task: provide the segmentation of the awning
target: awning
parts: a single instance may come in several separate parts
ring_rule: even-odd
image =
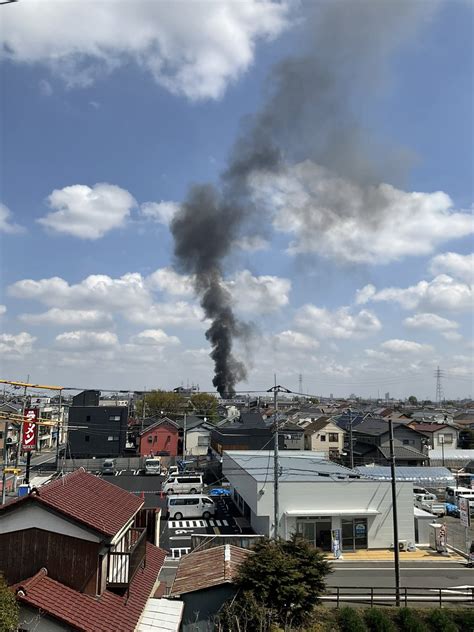
[[[310,517],[313,516],[349,516],[372,515],[379,515],[381,512],[374,509],[366,509],[351,509],[318,510],[290,510],[285,512],[285,515],[292,516]]]

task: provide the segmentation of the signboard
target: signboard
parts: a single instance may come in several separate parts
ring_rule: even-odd
[[[470,526],[470,512],[469,499],[467,498],[459,497],[460,522],[463,526],[468,527]]]
[[[35,422],[39,416],[39,409],[35,408],[25,409],[25,420],[22,427],[22,451],[29,452],[36,450],[37,438],[37,426]]]
[[[341,530],[339,529],[334,529],[336,530],[331,530],[331,537],[332,551],[335,558],[337,559],[341,557]]]
[[[445,550],[446,546],[447,538],[447,528],[446,524],[442,524],[439,530],[438,535],[438,550]]]

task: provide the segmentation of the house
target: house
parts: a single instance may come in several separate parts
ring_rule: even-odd
[[[182,442],[182,432],[177,422],[172,420],[165,416],[149,426],[139,433],[139,450],[140,456],[161,455],[172,456],[176,456],[183,453]]]
[[[278,534],[287,540],[294,532],[299,533],[314,545],[330,552],[336,534],[343,552],[361,549],[389,548],[393,544],[391,481],[362,478],[358,472],[321,458],[308,451],[280,453]],[[262,451],[229,451],[224,453],[222,467],[237,505],[256,533],[268,536],[274,535],[274,477],[273,452]],[[399,539],[415,542],[413,510],[413,482],[400,482],[397,487]]]
[[[213,628],[213,620],[225,602],[235,596],[237,591],[234,581],[240,567],[252,552],[236,546],[226,544],[224,545],[190,553],[180,559],[176,575],[170,591],[169,598],[180,598],[184,603],[184,608],[181,631],[186,632],[206,632]]]
[[[446,424],[432,423],[422,423],[412,422],[408,424],[410,427],[428,437],[429,441],[429,446],[432,448],[438,448],[444,445],[445,447],[456,448],[458,444],[459,431],[455,427]]]
[[[336,458],[344,451],[344,443],[345,431],[336,424],[330,417],[323,416],[318,419],[309,423],[304,430],[304,449],[319,452],[325,453],[327,458]]]
[[[82,468],[33,491],[28,495],[0,507],[0,566],[8,583],[15,591],[20,606],[21,630],[42,631],[78,630],[86,632],[130,632],[134,630],[147,603],[158,587],[157,578],[167,553],[147,541],[145,527],[138,527],[143,500],[106,481],[86,472]]]
[[[68,434],[69,450],[71,458],[112,457],[119,457],[124,455],[127,438],[128,408],[120,406],[99,406],[99,391],[85,391],[73,397],[73,403],[69,410],[69,425],[75,429]]]
[[[209,447],[211,443],[211,432],[214,427],[214,424],[195,416],[191,415],[186,417],[185,432],[185,452],[187,455],[200,456],[205,456],[208,452]],[[184,430],[184,419],[178,421],[179,426]]]
[[[0,420],[0,456],[0,460],[3,460],[4,448],[4,440],[6,443],[6,462],[9,463],[15,459],[17,452],[20,433],[19,428],[20,424],[18,423]],[[0,412],[8,414],[11,413],[14,418],[21,414],[21,407],[5,402],[0,405]]]

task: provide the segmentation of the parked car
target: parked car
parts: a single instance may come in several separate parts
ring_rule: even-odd
[[[458,506],[454,504],[450,503],[445,503],[446,513],[446,515],[451,516],[458,518],[459,518],[460,514],[460,511]]]
[[[161,475],[161,457],[155,457],[153,458],[147,458],[145,461],[145,475]]]
[[[103,465],[102,463],[101,474],[104,475],[115,475],[116,473],[115,461],[112,459],[105,459]]]
[[[181,520],[184,518],[195,518],[200,517],[207,519],[215,515],[216,507],[212,499],[205,495],[186,495],[175,495],[169,496],[167,502],[168,514],[170,519]]]
[[[162,492],[170,495],[179,493],[190,494],[202,493],[204,485],[202,474],[189,474],[185,474],[171,475],[162,483]]]
[[[414,503],[416,507],[433,514],[437,516],[443,516],[446,512],[445,503],[436,501],[436,497],[432,494],[420,494],[415,496],[415,501]]]

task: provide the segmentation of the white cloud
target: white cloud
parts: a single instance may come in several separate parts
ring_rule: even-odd
[[[0,305],[0,316],[5,314],[7,310],[6,306],[4,305]]]
[[[223,94],[227,85],[238,78],[253,62],[257,39],[276,37],[286,25],[288,8],[286,2],[273,2],[221,0],[205,2],[152,2],[137,0],[125,3],[117,0],[107,0],[91,7],[88,3],[65,0],[51,4],[23,0],[3,15],[3,56],[17,63],[40,63],[46,65],[69,86],[88,86],[100,75],[133,61],[152,75],[155,81],[174,94],[181,94],[191,99],[218,98]]]
[[[277,345],[289,350],[303,350],[308,351],[318,349],[320,344],[317,340],[305,334],[291,330],[287,330],[280,333],[275,336],[275,341]]]
[[[78,350],[98,349],[114,347],[118,344],[118,339],[115,333],[107,331],[103,332],[99,332],[80,330],[75,331],[65,332],[56,336],[55,340],[57,346],[65,349]]]
[[[335,175],[325,168],[307,160],[277,174],[261,173],[253,177],[252,184],[255,196],[259,204],[274,213],[274,227],[281,232],[292,234],[295,240],[290,244],[290,253],[313,253],[343,261],[358,263],[387,263],[409,256],[430,254],[438,244],[450,239],[466,236],[474,231],[471,213],[454,212],[452,202],[448,195],[440,191],[432,193],[406,192],[387,184],[365,187]]]
[[[404,325],[410,328],[421,329],[430,329],[440,331],[452,330],[457,328],[460,326],[457,322],[441,317],[436,314],[428,313],[422,313],[406,318],[403,322]]]
[[[124,315],[131,323],[153,327],[174,326],[203,327],[204,314],[198,306],[182,301],[172,303],[155,303],[147,308],[137,309],[132,306]]]
[[[12,213],[8,207],[2,203],[0,203],[0,233],[3,232],[3,233],[12,234],[23,232],[23,228],[17,224],[11,222],[11,217]]]
[[[5,361],[11,356],[19,356],[31,353],[33,344],[37,338],[26,332],[22,332],[16,335],[8,334],[0,334],[0,353],[2,354]]]
[[[462,335],[459,332],[455,331],[444,331],[446,332],[442,332],[442,336],[447,340],[451,342],[457,342],[463,339]]]
[[[368,310],[362,310],[357,313],[352,314],[348,307],[340,307],[335,312],[309,304],[300,308],[297,313],[295,319],[295,323],[320,338],[334,338],[338,339],[361,338],[375,333],[381,329],[381,323],[375,314]]]
[[[45,312],[36,314],[30,314],[26,313],[19,316],[20,320],[31,325],[55,325],[63,327],[80,327],[84,328],[95,327],[103,325],[109,325],[112,321],[110,314],[97,310],[82,310],[70,309],[52,308]]]
[[[466,255],[450,252],[436,255],[430,262],[430,272],[435,275],[445,273],[455,278],[462,280],[469,284],[474,284],[474,253]]]
[[[136,202],[129,192],[117,186],[106,183],[99,183],[92,187],[85,185],[72,185],[59,190],[54,190],[48,198],[48,204],[54,210],[38,220],[43,226],[56,232],[71,235],[79,238],[95,240],[101,238],[109,231],[123,226]]]
[[[365,304],[373,297],[376,292],[375,286],[371,284],[368,284],[361,289],[356,291],[356,301],[355,299],[356,304]]]
[[[175,336],[170,336],[160,329],[149,329],[141,332],[132,338],[132,343],[140,345],[167,346],[171,346],[180,344],[179,338]]]
[[[158,203],[152,202],[143,203],[140,207],[141,214],[145,217],[168,227],[169,225],[176,214],[179,210],[180,206],[178,203],[170,201],[162,201]]]
[[[433,347],[429,345],[417,343],[417,342],[400,339],[391,339],[383,342],[380,346],[383,350],[399,354],[417,354],[429,352],[433,351]]]
[[[238,311],[246,313],[258,313],[262,314],[272,312],[282,308],[290,303],[288,295],[291,289],[291,280],[271,275],[253,276],[249,270],[243,270],[235,275],[233,279],[226,281],[226,285],[232,295],[232,297]]]
[[[265,239],[257,235],[250,236],[245,236],[234,242],[234,245],[244,251],[250,252],[254,252],[268,250],[270,247],[270,243]]]
[[[148,285],[153,289],[158,289],[172,295],[181,296],[190,296],[194,294],[192,277],[179,274],[170,267],[166,267],[157,270],[148,277],[147,280]]]
[[[404,288],[391,287],[376,291],[370,285],[358,291],[358,296],[364,298],[364,302],[370,301],[381,301],[396,302],[406,309],[421,309],[430,311],[443,310],[459,311],[472,309],[474,297],[473,286],[455,280],[447,275],[440,275],[429,281],[421,281],[415,285]]]
[[[45,79],[41,79],[38,84],[40,93],[43,96],[48,97],[52,95],[53,94],[53,90],[52,86],[49,81]]]

